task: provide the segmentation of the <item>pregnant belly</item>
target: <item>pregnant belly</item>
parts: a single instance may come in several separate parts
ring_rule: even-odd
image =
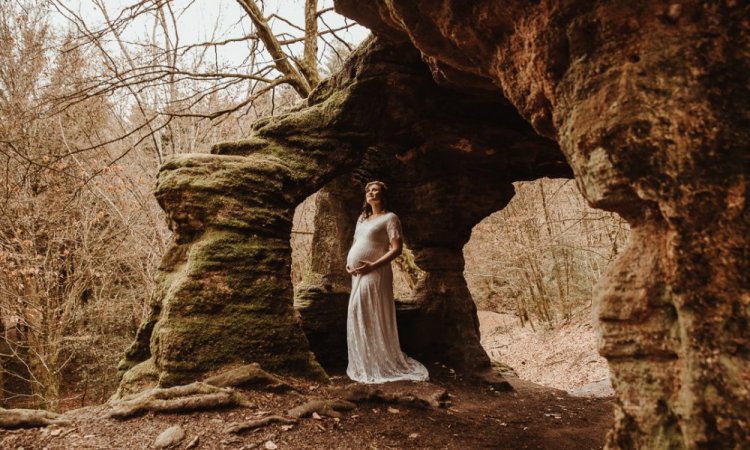
[[[347,257],[347,266],[352,267],[357,267],[361,265],[361,261],[374,261],[380,258],[385,253],[384,249],[378,247],[367,241],[355,243],[350,250]]]

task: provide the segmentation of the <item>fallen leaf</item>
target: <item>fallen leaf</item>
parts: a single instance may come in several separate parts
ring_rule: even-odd
[[[294,425],[290,424],[288,425],[281,425],[281,429],[284,431],[288,431],[294,427]]]

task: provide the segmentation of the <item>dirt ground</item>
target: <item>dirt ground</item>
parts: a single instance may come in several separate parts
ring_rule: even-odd
[[[330,385],[315,385],[303,380],[289,380],[300,392],[281,394],[258,391],[242,391],[252,403],[253,407],[178,414],[148,414],[125,421],[105,418],[106,406],[101,405],[70,411],[65,415],[72,423],[68,426],[0,432],[0,449],[133,449],[150,448],[163,429],[180,424],[186,436],[176,448],[221,449],[538,449],[597,449],[602,447],[606,433],[612,422],[612,400],[569,397],[565,392],[544,387],[515,378],[508,378],[515,390],[511,392],[498,392],[486,385],[466,380],[441,365],[432,365],[430,369],[431,381],[427,383],[400,382],[381,385],[384,390],[415,391],[446,390],[450,395],[450,407],[423,409],[403,405],[374,402],[361,403],[338,419],[325,417],[301,419],[292,427],[276,424],[240,434],[229,434],[224,430],[229,424],[276,414],[280,415],[314,397],[332,398],[334,388],[351,384],[345,376],[336,376]]]
[[[609,369],[605,358],[598,354],[597,345],[597,336],[590,310],[586,310],[574,316],[568,321],[559,325],[553,329],[546,329],[538,324],[534,327],[527,324],[523,327],[514,315],[487,311],[478,311],[482,346],[491,358],[513,368],[520,378],[545,386],[568,391],[574,391],[585,386],[609,380]],[[614,394],[609,387],[609,393]]]

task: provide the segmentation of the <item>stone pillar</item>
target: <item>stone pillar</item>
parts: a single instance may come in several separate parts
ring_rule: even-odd
[[[463,277],[464,263],[462,250],[437,247],[414,250],[416,263],[425,273],[420,279],[415,289],[414,297],[405,303],[405,313],[400,324],[400,334],[405,349],[448,364],[465,371],[476,371],[489,367],[490,361],[480,344],[479,327],[476,307]],[[418,306],[414,313],[408,312]]]
[[[294,205],[305,194],[287,192],[279,188],[295,175],[289,166],[268,155],[256,154],[247,157],[219,155],[190,155],[174,158],[163,166],[159,175],[156,196],[168,217],[176,239],[160,265],[152,311],[120,366],[125,372],[123,393],[143,387],[143,380],[158,380],[160,387],[182,384],[199,379],[202,375],[223,365],[258,362],[266,369],[316,378],[326,378],[325,374],[309,351],[307,341],[293,312],[292,304],[290,231]]]
[[[586,12],[568,25],[570,64],[556,91],[561,93],[556,113],[561,146],[568,155],[585,197],[594,205],[620,213],[632,225],[628,248],[610,267],[598,286],[595,299],[601,330],[601,353],[609,360],[617,397],[614,428],[608,438],[608,448],[744,448],[750,441],[750,292],[750,215],[746,200],[750,197],[748,146],[750,139],[750,26],[747,21],[750,6],[738,2],[716,3],[690,2],[642,2],[622,8],[613,4]]]
[[[491,213],[501,209],[510,201],[514,192],[512,184],[493,173],[483,173],[470,164],[464,166],[457,157],[454,164],[427,163],[419,158],[391,166],[394,201],[403,225],[405,241],[413,253],[415,264],[425,273],[419,280],[411,299],[406,299],[402,307],[400,330],[403,345],[406,350],[433,360],[442,361],[464,372],[477,372],[489,367],[490,361],[481,345],[476,307],[463,276],[464,268],[463,247],[470,237],[473,226]]]

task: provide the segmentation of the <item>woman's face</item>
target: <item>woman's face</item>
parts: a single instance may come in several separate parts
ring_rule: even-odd
[[[376,204],[380,204],[382,200],[382,187],[378,184],[371,184],[366,188],[365,195],[366,202],[371,205]]]

